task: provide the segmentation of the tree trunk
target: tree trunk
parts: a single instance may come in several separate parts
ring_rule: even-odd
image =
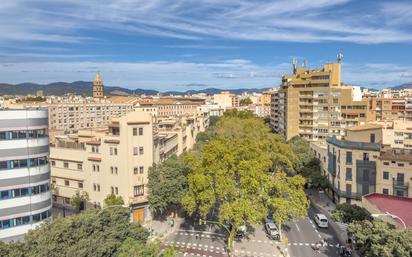
[[[282,238],[282,231],[281,224],[281,220],[279,219],[278,229],[279,231],[279,239],[281,242]]]
[[[232,250],[233,252],[232,246],[233,248],[233,242],[236,231],[236,227],[234,226],[233,225],[229,235],[228,242],[228,246],[229,256],[231,257],[232,255]]]

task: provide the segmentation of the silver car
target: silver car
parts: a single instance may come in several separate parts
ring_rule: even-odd
[[[275,223],[271,222],[267,222],[265,225],[265,229],[268,237],[269,239],[278,240],[280,239],[280,236],[279,231]]]

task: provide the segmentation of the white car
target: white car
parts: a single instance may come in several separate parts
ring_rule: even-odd
[[[327,217],[323,214],[317,213],[319,214],[316,214],[314,219],[317,225],[321,228],[328,228],[328,221]]]

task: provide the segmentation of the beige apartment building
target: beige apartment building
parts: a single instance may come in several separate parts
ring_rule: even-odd
[[[233,94],[228,91],[224,91],[216,95],[215,93],[213,96],[213,102],[220,105],[222,108],[226,110],[227,109],[239,107],[239,98],[237,95]]]
[[[205,100],[200,98],[178,97],[145,97],[136,101],[136,106],[139,106],[141,108],[157,108],[158,116],[165,117],[170,117],[189,114],[192,115],[197,113],[199,107],[205,104]]]
[[[401,120],[405,119],[405,98],[370,98],[369,101],[370,119],[378,121],[393,120]]]
[[[139,110],[127,114],[119,118],[114,118],[107,128],[100,128],[80,130],[75,134],[70,134],[57,137],[55,144],[50,147],[51,172],[52,182],[54,190],[53,199],[56,206],[69,206],[71,197],[78,191],[88,193],[90,200],[86,208],[103,206],[103,200],[111,193],[121,196],[127,205],[132,206],[134,221],[143,222],[152,219],[148,208],[147,195],[148,169],[155,163],[161,162],[174,154],[180,154],[192,148],[198,132],[203,131],[207,125],[207,116],[195,115],[159,121],[150,113]]]
[[[306,67],[297,67],[294,65],[292,75],[286,75],[282,77],[282,84],[276,93],[272,94],[272,107],[271,122],[273,131],[283,135],[288,139],[298,135],[311,141],[323,140],[330,136],[335,136],[341,138],[344,134],[345,128],[363,124],[368,121],[368,100],[362,100],[360,88],[348,86],[341,83],[341,63],[331,63],[324,65],[322,69],[310,70]]]
[[[335,137],[328,137],[326,142],[312,142],[311,146],[321,163],[323,171],[330,181],[332,188],[329,192],[333,200],[337,203],[360,203],[362,196],[372,193],[379,193],[407,197],[412,197],[412,190],[409,185],[412,178],[412,149],[393,148],[388,145],[384,145],[385,135],[382,125],[376,124],[368,124],[366,125],[358,126],[347,128],[347,133],[343,140]]]

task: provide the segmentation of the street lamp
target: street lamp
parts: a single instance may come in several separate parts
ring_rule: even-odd
[[[388,212],[386,212],[382,214],[371,214],[371,216],[375,218],[381,216],[388,216],[392,218],[393,219],[398,219],[402,224],[404,228],[407,228],[406,224],[400,217],[395,215]]]

